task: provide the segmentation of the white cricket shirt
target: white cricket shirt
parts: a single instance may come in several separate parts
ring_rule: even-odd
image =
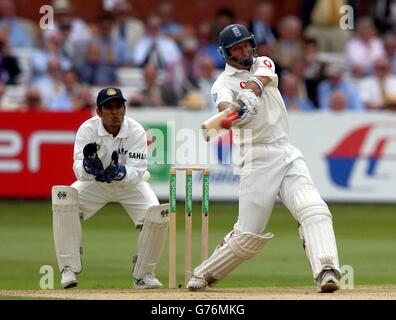
[[[258,113],[254,116],[250,122],[242,126],[240,130],[233,130],[234,143],[242,145],[267,143],[271,143],[279,140],[288,141],[288,124],[286,108],[282,97],[278,89],[278,78],[273,61],[265,56],[255,58],[252,67],[248,70],[241,70],[226,64],[225,71],[220,74],[212,88],[212,93],[216,106],[221,102],[234,103],[240,90],[244,88],[246,82],[250,76],[266,76],[272,79],[270,83],[266,85],[263,93],[258,99],[259,104]],[[247,131],[244,129],[252,129]]]
[[[84,122],[77,131],[74,149],[74,159],[73,170],[78,180],[83,181],[89,181],[94,180],[94,176],[85,172],[83,165],[83,148],[89,143],[96,142],[99,147],[97,153],[105,168],[110,164],[112,152],[116,150],[119,154],[119,162],[126,166],[127,173],[124,179],[120,181],[112,181],[112,183],[139,183],[143,175],[147,168],[147,140],[144,128],[136,121],[125,116],[123,123],[121,125],[120,131],[115,138],[104,128],[101,117],[95,116]]]

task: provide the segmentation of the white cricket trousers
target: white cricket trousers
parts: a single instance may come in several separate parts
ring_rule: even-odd
[[[121,204],[136,225],[142,225],[146,211],[148,207],[160,204],[155,194],[147,182],[141,182],[135,185],[122,183],[110,183],[110,184],[93,181],[76,181],[71,185],[78,190],[79,198],[79,205],[80,211],[83,220],[87,220],[108,203],[113,202],[117,202]]]
[[[240,174],[239,207],[239,213],[237,221],[234,228],[242,232],[251,232],[257,234],[261,234],[264,230],[270,218],[277,196],[279,196],[284,205],[288,208],[292,215],[297,221],[297,217],[294,207],[294,198],[295,192],[300,186],[308,184],[313,185],[307,166],[300,151],[289,143],[281,142],[276,142],[271,144],[253,145],[251,152],[245,152],[246,156],[242,157],[243,162]]]

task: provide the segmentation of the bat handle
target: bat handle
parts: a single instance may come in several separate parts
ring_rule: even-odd
[[[238,112],[241,107],[245,106],[245,105],[241,100],[237,100],[231,104],[230,105],[229,107],[230,111],[234,111]]]

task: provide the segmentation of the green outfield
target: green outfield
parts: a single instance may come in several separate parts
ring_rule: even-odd
[[[330,205],[334,218],[334,224],[338,245],[341,265],[353,266],[355,286],[364,285],[396,285],[396,205]],[[60,288],[53,243],[51,203],[47,201],[2,201],[0,203],[0,289],[38,289],[41,276],[40,267],[44,265],[54,266],[55,271],[55,288]],[[107,205],[92,218],[83,224],[84,269],[79,278],[79,288],[131,288],[131,261],[135,251],[138,234],[128,216],[119,205]],[[289,213],[281,206],[276,206],[266,230],[276,235],[258,256],[242,265],[216,286],[222,288],[245,287],[298,287],[311,286],[313,282],[307,260],[298,236],[297,225]],[[210,252],[232,227],[237,215],[237,203],[218,203],[210,202]],[[180,205],[178,220],[178,282],[183,283],[183,209]],[[193,207],[196,214],[194,218],[194,266],[199,262],[199,203]],[[168,277],[167,246],[157,270],[158,277],[167,287]]]

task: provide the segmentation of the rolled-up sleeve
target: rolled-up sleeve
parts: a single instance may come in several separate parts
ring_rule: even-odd
[[[260,57],[256,60],[258,60],[258,67],[254,73],[253,75],[256,76],[264,76],[268,77],[272,80],[271,82],[266,85],[268,86],[273,86],[277,87],[278,85],[278,77],[276,73],[275,72],[275,65],[273,61],[270,58],[266,57]]]

